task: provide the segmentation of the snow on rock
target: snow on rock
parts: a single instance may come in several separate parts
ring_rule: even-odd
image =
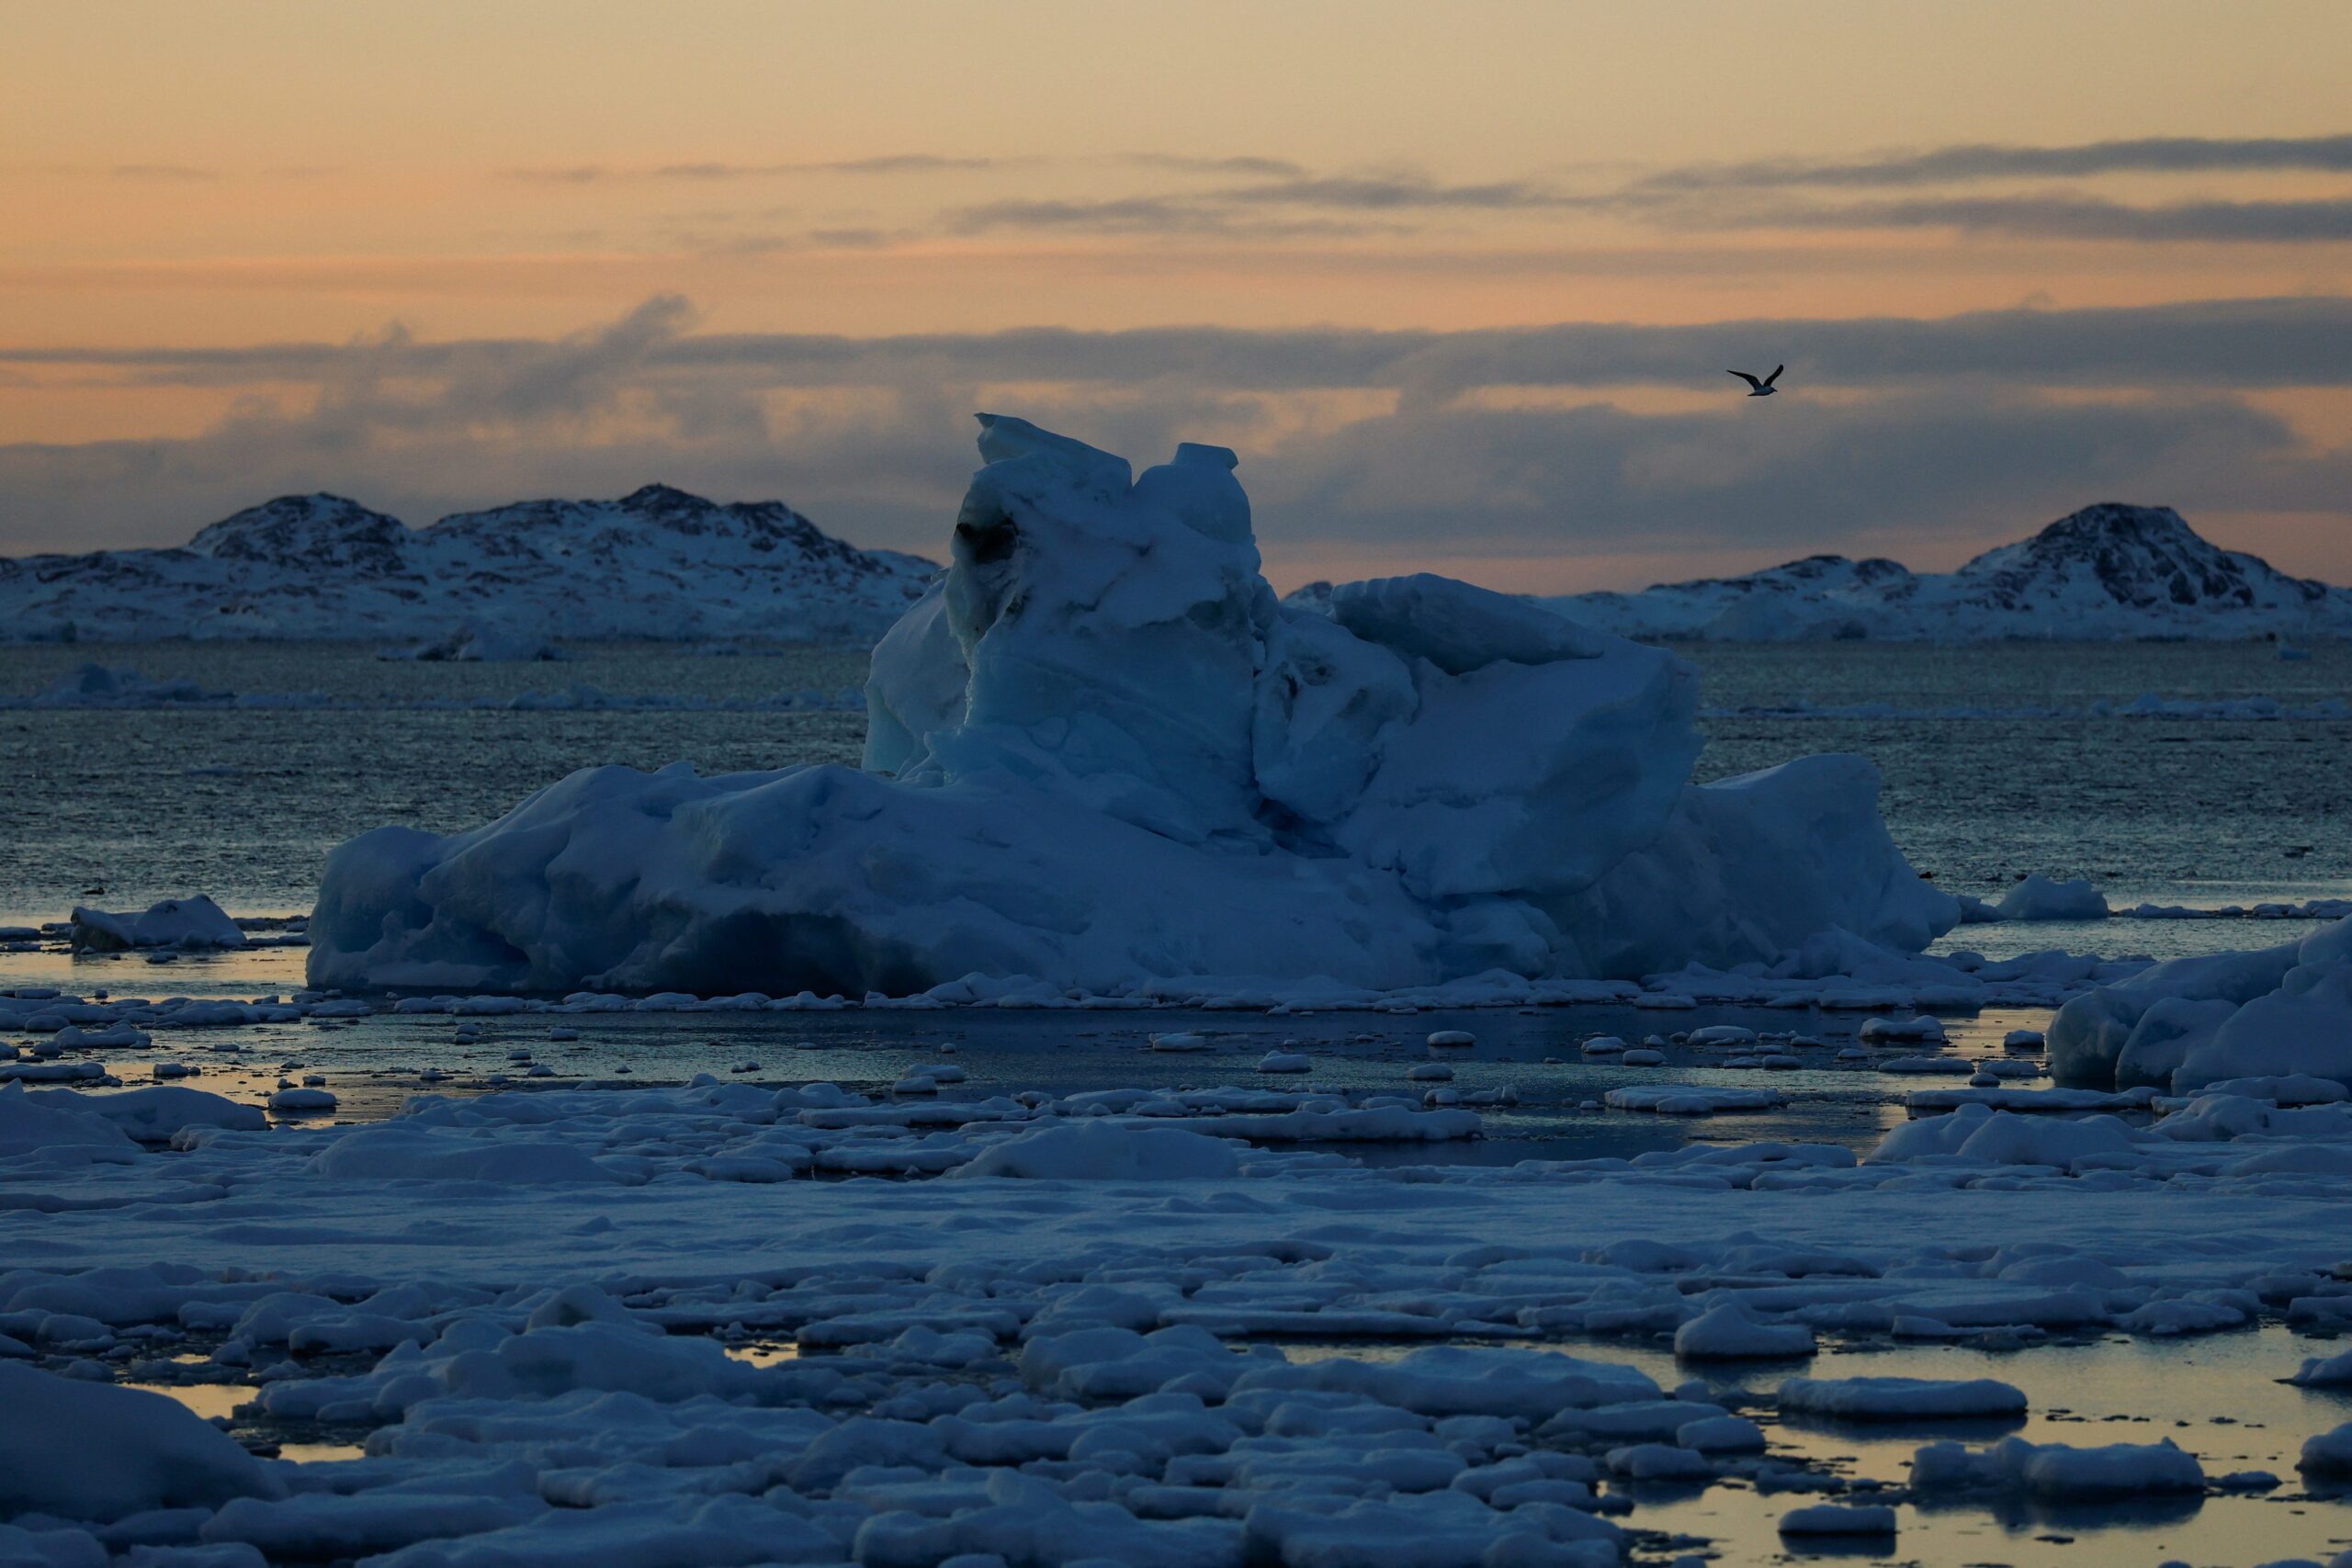
[[[221,949],[239,948],[247,945],[246,933],[208,896],[163,900],[141,913],[113,913],[80,905],[71,910],[71,942],[75,948],[92,951],[119,951],[141,948]]]
[[[2035,872],[2014,886],[1995,907],[2000,919],[2016,921],[2081,920],[2107,919],[2110,911],[2106,899],[2086,878],[2058,883]]]
[[[993,1145],[950,1174],[961,1178],[998,1177],[1060,1180],[1159,1180],[1232,1176],[1240,1163],[1232,1146],[1224,1141],[1178,1128],[1078,1123],[1038,1128]]]
[[[2352,920],[2339,920],[2291,943],[2267,949],[2172,960],[2069,1000],[2057,1011],[2047,1032],[2052,1075],[2059,1083],[2097,1089],[2153,1084],[2183,1094],[2241,1078],[2307,1076],[2352,1086]]]
[[[1871,1423],[2022,1416],[2028,1408],[2025,1394],[2011,1384],[1990,1379],[1951,1380],[1861,1376],[1832,1379],[1792,1378],[1781,1382],[1776,1394],[1781,1411]]]
[[[983,458],[955,526],[952,567],[884,638],[872,663],[865,770],[809,766],[704,779],[688,770],[588,769],[539,791],[493,825],[449,837],[384,828],[332,855],[310,931],[313,987],[891,993],[1002,976],[1115,995],[1163,979],[1237,978],[1395,989],[1485,976],[1620,976],[1771,960],[1828,931],[1863,950],[1917,950],[1958,919],[1957,903],[1913,874],[1879,821],[1876,773],[1858,757],[1815,757],[1715,784],[1693,787],[1695,672],[1671,655],[1583,630],[1511,598],[1427,575],[1351,586],[1331,594],[1326,613],[1278,604],[1263,581],[1232,453],[1193,445],[1137,478],[1124,460],[1014,419],[983,416]]]
[[[0,641],[136,642],[176,638],[402,639],[430,645],[455,626],[482,627],[494,642],[535,648],[546,637],[659,639],[753,637],[773,640],[871,639],[920,594],[934,570],[929,562],[888,551],[862,551],[828,536],[781,502],[718,504],[662,485],[649,485],[618,501],[536,501],[447,517],[421,530],[334,495],[286,496],[209,525],[182,547],[0,558]],[[467,657],[461,630],[445,657]]]
[[[178,1403],[159,1394],[56,1376],[35,1368],[0,1363],[0,1518],[32,1513],[105,1523],[157,1509],[217,1506],[234,1498],[282,1495],[283,1483],[230,1438]]]
[[[1741,641],[1866,639],[1944,643],[2007,640],[2233,639],[2352,636],[2352,590],[2288,576],[2252,555],[2219,549],[2202,538],[2173,509],[2109,503],[2086,508],[2048,525],[2029,539],[1985,552],[1950,574],[1916,574],[1893,560],[1818,556],[1741,577],[1656,586],[1638,593],[1600,592],[1536,601],[1588,625],[1629,637]]]

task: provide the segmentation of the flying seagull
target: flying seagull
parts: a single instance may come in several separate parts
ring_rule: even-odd
[[[1726,372],[1747,382],[1752,389],[1748,395],[1752,397],[1762,397],[1773,395],[1775,389],[1773,384],[1786,367],[1782,365],[1776,367],[1772,373],[1760,380],[1753,375],[1743,371],[1732,370]]]

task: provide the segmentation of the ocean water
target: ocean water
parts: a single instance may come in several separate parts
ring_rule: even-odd
[[[119,908],[198,890],[247,915],[307,909],[324,853],[345,837],[390,821],[444,831],[479,825],[574,767],[689,761],[707,771],[856,760],[864,724],[854,710],[525,709],[491,705],[582,683],[616,695],[742,705],[859,685],[863,654],[818,649],[718,659],[665,647],[591,647],[565,664],[463,666],[382,663],[349,647],[168,646],[95,650],[107,664],[253,696],[316,695],[333,706],[0,710],[0,924],[54,919],[83,897]],[[1764,1075],[1680,1046],[1657,1069],[1580,1056],[1581,1038],[1735,1022],[1849,1043],[1864,1015],[1711,1008],[1664,1014],[1596,1008],[1282,1017],[1223,1012],[895,1011],[489,1018],[461,1040],[455,1017],[404,1014],[158,1035],[148,1048],[99,1052],[127,1084],[145,1082],[158,1059],[198,1064],[198,1086],[252,1101],[290,1072],[323,1077],[345,1122],[393,1115],[433,1066],[456,1076],[436,1093],[481,1093],[529,1051],[567,1083],[658,1085],[707,1071],[747,1084],[826,1079],[877,1095],[910,1067],[947,1058],[971,1075],[943,1098],[1161,1084],[1306,1085],[1253,1074],[1263,1051],[1294,1042],[1315,1057],[1309,1081],[1354,1092],[1408,1090],[1429,1030],[1466,1028],[1479,1043],[1450,1055],[1460,1090],[1512,1086],[1519,1103],[1487,1112],[1477,1141],[1343,1150],[1371,1165],[1633,1156],[1692,1141],[1790,1140],[1869,1148],[1907,1116],[1906,1093],[1951,1082],[1886,1075],[1813,1050],[1798,1070]],[[2142,719],[2090,716],[2146,693],[2209,704],[2267,696],[2293,710],[2352,697],[2352,649],[2287,665],[2261,648],[1692,648],[1710,712],[1701,778],[1727,777],[1815,750],[1855,750],[1878,761],[1892,833],[1945,886],[1991,896],[2026,871],[2094,877],[2115,900],[2208,904],[2352,896],[2352,721]],[[2292,1472],[2299,1442],[2352,1411],[2341,1394],[2272,1381],[2322,1346],[2275,1324],[2186,1344],[2096,1336],[2004,1351],[1981,1345],[1826,1346],[1811,1372],[2003,1377],[2027,1390],[2034,1415],[2013,1428],[2037,1441],[2179,1440],[2216,1472],[2257,1465],[2290,1479],[2278,1492],[2089,1509],[1903,1504],[1894,1541],[1784,1543],[1776,1521],[1809,1496],[1739,1483],[1632,1487],[1642,1562],[1702,1550],[1724,1563],[1785,1563],[1820,1557],[1937,1568],[2325,1558],[2352,1539],[2352,1508]],[[69,954],[51,947],[0,955],[0,985],[246,997],[300,987],[299,947],[173,960]],[[1776,1450],[1833,1475],[1899,1483],[1913,1447],[1940,1435],[1981,1442],[2012,1428],[1847,1428],[1779,1418],[1757,1401],[1787,1367],[1707,1369],[1701,1374],[1765,1423]],[[2271,942],[2304,923],[2137,921],[1962,929],[1946,945],[2166,953]],[[1789,1103],[1758,1113],[1684,1119],[1606,1111],[1592,1103],[1618,1084],[1665,1082],[1780,1089]],[[94,650],[0,649],[0,697],[46,690]],[[2007,1029],[2045,1024],[2044,1012],[1996,1010],[1947,1021],[1958,1055],[1990,1055]],[[1669,1384],[1693,1373],[1662,1347],[1614,1340],[1573,1348],[1640,1365]],[[349,1445],[251,1428],[304,1460],[356,1457]],[[1205,1055],[1153,1054],[1147,1035],[1173,1028],[1211,1033]],[[246,1388],[166,1391],[221,1416]]]
[[[836,700],[863,683],[860,650],[798,648],[719,658],[667,645],[585,645],[566,663],[468,665],[379,661],[367,646],[176,643],[128,648],[0,648],[0,698],[40,693],[90,660],[254,700],[297,695],[329,705],[0,708],[0,924],[60,919],[76,900],[129,908],[175,895],[207,892],[241,915],[307,910],[325,852],[344,838],[390,822],[446,832],[481,824],[572,769],[608,762],[651,768],[684,759],[706,773],[857,759],[863,715],[819,706],[745,711],[775,699]],[[2352,646],[2319,645],[2305,662],[2282,662],[2264,645],[2015,645],[1951,649],[1836,644],[1780,647],[1690,646],[1709,716],[1701,779],[1732,776],[1815,750],[1859,751],[1882,769],[1885,819],[1916,864],[1947,887],[1992,897],[2026,872],[2093,878],[2115,903],[2222,904],[2352,896],[2352,721],[2100,717],[2088,710],[2150,694],[2197,703],[2268,697],[2292,711],[2352,701]],[[2023,944],[2160,953],[2273,940],[2234,922],[2129,922],[2089,929],[1973,927],[1951,938],[1988,952]],[[579,685],[617,696],[736,705],[735,709],[527,710],[495,705]],[[1867,705],[1871,717],[1801,712]],[[1959,709],[1992,709],[2009,716],[1953,716]]]

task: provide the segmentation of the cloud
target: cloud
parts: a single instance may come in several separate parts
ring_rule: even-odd
[[[1570,196],[1527,181],[1505,181],[1478,184],[1445,184],[1414,176],[1326,176],[1291,179],[1265,185],[1238,187],[1219,193],[1219,199],[1240,205],[1283,205],[1380,210],[1469,209],[1499,210],[1551,209],[1592,206],[1594,198]]]
[[[1522,556],[1547,547],[1570,555],[1623,547],[1686,551],[1698,559],[1729,551],[1798,555],[1897,535],[1914,547],[1951,538],[2008,537],[2092,500],[2120,499],[2209,509],[2342,505],[2324,498],[2352,472],[2345,456],[2308,452],[2277,418],[2222,398],[2191,397],[2128,404],[2074,404],[1973,389],[1924,391],[1847,407],[1805,406],[1788,416],[1757,420],[1736,402],[1708,412],[1646,416],[1605,404],[1559,410],[1500,410],[1457,404],[1408,409],[1282,448],[1257,494],[1261,512],[1320,520],[1335,535],[1380,550]]]
[[[1178,234],[1253,238],[1335,237],[1405,231],[1397,225],[1306,218],[1281,218],[1238,210],[1229,197],[1216,196],[1136,197],[1097,200],[1004,200],[958,208],[943,216],[946,231],[966,237],[1007,230],[1148,236]]]
[[[1609,388],[1632,384],[1714,388],[1725,365],[1762,356],[1790,363],[1789,384],[1876,389],[1973,378],[2016,388],[2267,388],[2352,385],[2352,298],[2315,296],[2096,309],[2018,309],[1934,318],[1753,319],[1684,325],[1577,322],[1460,332],[1165,327],[1095,332],[1054,328],[854,337],[820,334],[687,333],[685,302],[665,295],[640,306],[671,324],[641,345],[645,374],[743,376],[771,386],[811,389],[888,382],[924,373],[973,381],[1147,383],[1172,379],[1248,393],[1340,388],[1407,389],[1435,399],[1486,387]],[[326,378],[348,360],[381,361],[389,373],[432,378],[576,354],[593,333],[557,339],[414,340],[402,335],[348,344],[286,343],[205,348],[0,347],[0,366],[102,372],[110,384],[222,386]]]
[[[2301,138],[2147,138],[2048,147],[1999,144],[1962,144],[1852,161],[1774,160],[1678,168],[1645,176],[1636,186],[1658,191],[1801,186],[1885,186],[1935,185],[2002,178],[2075,178],[2114,174],[2285,171],[2352,172],[2352,134]]]
[[[1942,197],[1823,206],[1769,206],[1740,212],[1685,211],[1676,220],[1709,228],[1729,221],[1742,226],[1849,230],[1921,228],[1951,228],[2025,238],[2152,243],[2183,242],[2298,243],[2352,241],[2352,197],[2296,200],[2235,201],[2209,200],[2140,207],[2091,197]]]
[[[763,163],[692,162],[638,168],[584,165],[509,169],[506,177],[557,185],[623,180],[714,183],[815,175],[885,175],[1106,165],[1225,183],[1075,195],[1036,192],[945,209],[928,218],[928,232],[956,236],[1016,232],[1125,237],[1199,236],[1266,242],[1410,234],[1463,216],[1609,217],[1670,231],[1954,230],[2021,239],[2106,243],[2304,243],[2352,240],[2352,196],[2267,200],[2219,197],[2138,205],[2074,189],[1973,197],[1952,189],[1983,181],[2088,180],[2148,174],[2352,173],[2352,134],[2299,138],[2148,138],[2059,146],[1963,144],[1846,161],[1785,159],[1661,169],[1610,188],[1569,188],[1552,179],[1444,180],[1416,170],[1318,171],[1268,154],[1206,157],[1134,152],[1089,159],[904,153],[850,160]],[[1823,197],[1875,191],[1922,193],[1838,201]],[[902,228],[893,232],[917,239],[925,230]]]
[[[502,178],[535,183],[580,184],[630,180],[718,182],[820,175],[882,175],[946,172],[973,172],[1033,164],[1038,160],[905,152],[851,159],[743,164],[711,161],[690,162],[642,167],[619,167],[597,164],[516,167],[498,170]]]
[[[123,164],[111,166],[107,172],[112,178],[142,183],[198,183],[214,180],[220,177],[217,171],[195,166],[163,164]]]
[[[529,494],[618,494],[655,479],[729,498],[783,497],[858,542],[933,552],[972,464],[969,414],[1020,387],[1016,409],[1148,462],[1190,438],[1237,446],[1268,547],[1393,569],[1425,558],[1574,560],[1680,550],[1699,573],[1724,559],[1858,546],[1905,555],[1957,540],[1989,544],[2095,499],[2141,500],[2204,510],[2346,513],[2352,455],[2315,447],[2233,389],[2352,381],[2352,301],[2292,299],[2103,311],[2007,311],[1939,321],[1756,321],[1682,328],[1593,325],[1452,333],[1160,329],[1112,334],[1053,331],[879,339],[699,333],[688,301],[662,295],[604,326],[559,338],[424,342],[396,329],[362,342],[189,351],[16,351],[0,367],[53,375],[85,366],[118,382],[188,382],[249,392],[236,412],[194,439],[0,446],[0,549],[176,543],[203,523],[275,493],[333,489],[415,521]],[[1736,398],[1663,413],[1626,406],[1605,389],[1635,381],[1714,390],[1723,366],[1786,344],[1792,395],[1758,409]],[[1545,387],[1603,389],[1529,406],[1485,392]],[[316,391],[285,405],[262,400],[262,389],[291,382]],[[1809,395],[1833,376],[1869,397]]]
[[[1282,178],[1303,176],[1306,172],[1304,166],[1285,158],[1253,155],[1208,157],[1151,152],[1132,152],[1117,155],[1114,161],[1132,166],[1201,175],[1261,176]]]

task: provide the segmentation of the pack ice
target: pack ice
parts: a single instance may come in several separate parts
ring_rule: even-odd
[[[1227,449],[1191,444],[1137,478],[1125,460],[1015,418],[982,415],[979,468],[954,525],[952,564],[875,650],[864,770],[820,764],[705,778],[688,769],[588,768],[538,792],[493,824],[450,837],[386,827],[348,842],[330,858],[311,931],[310,981],[316,987],[911,993],[978,974],[1114,994],[1175,976],[1320,981],[1389,989],[1487,974],[1600,978],[1770,959],[1826,931],[1913,952],[1957,921],[1957,905],[1914,874],[1876,815],[1876,773],[1860,758],[1820,755],[1717,784],[1692,786],[1696,671],[1668,653],[1595,632],[1521,600],[1427,574],[1347,585],[1322,608],[1279,604],[1261,573],[1249,505]]]

